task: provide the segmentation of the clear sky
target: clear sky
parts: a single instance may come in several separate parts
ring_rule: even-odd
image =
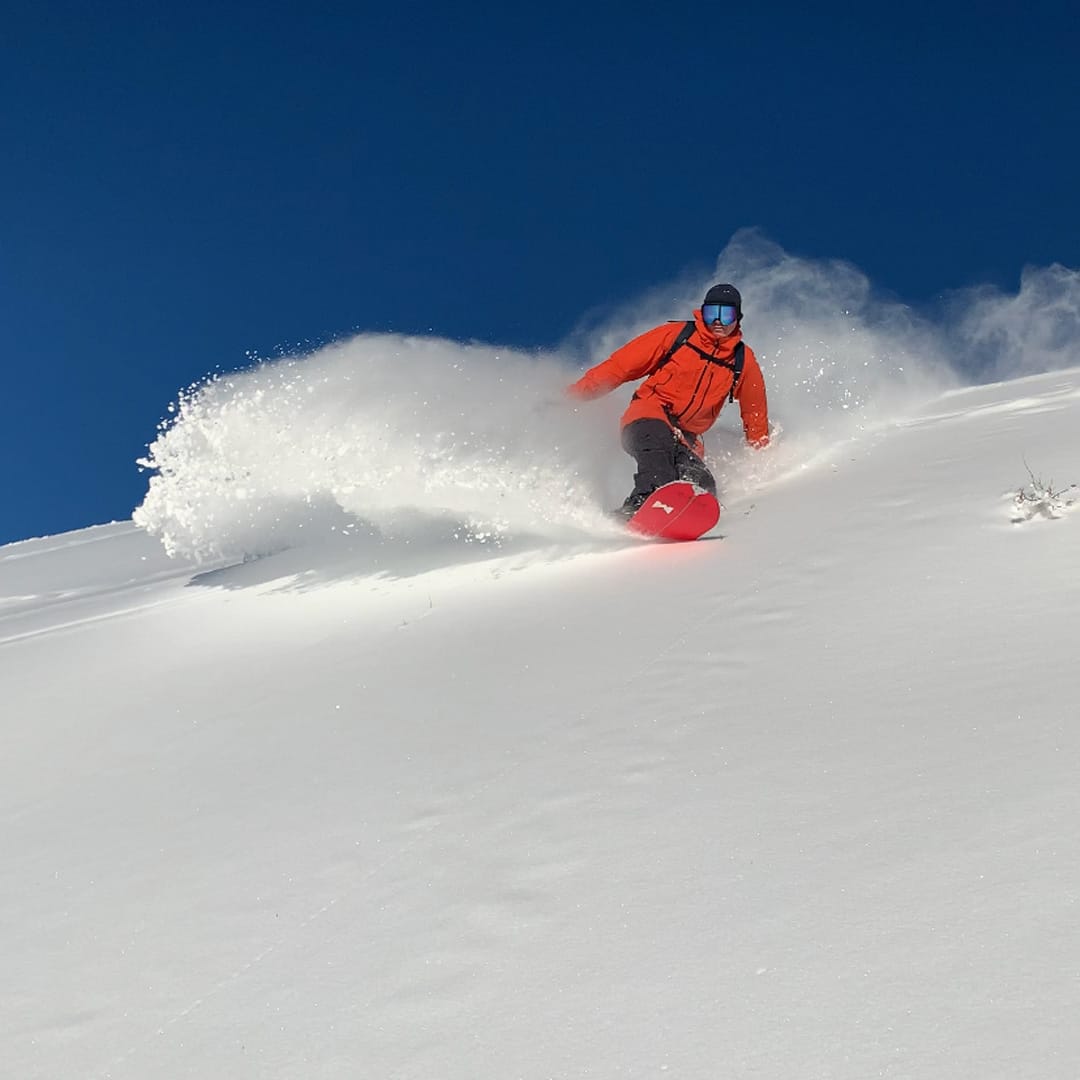
[[[6,381],[0,403],[0,447],[6,471],[0,542],[128,517],[147,487],[135,464],[179,389],[208,373],[357,330],[420,332],[528,347],[557,345],[588,312],[622,303],[694,266],[710,267],[736,229],[755,225],[790,251],[851,260],[880,288],[914,305],[932,303],[947,290],[984,282],[1015,291],[1024,264],[1080,266],[1080,22],[1071,5],[891,4],[870,15],[861,6],[561,3],[501,5],[465,3],[335,4],[7,4],[0,47],[0,352]]]

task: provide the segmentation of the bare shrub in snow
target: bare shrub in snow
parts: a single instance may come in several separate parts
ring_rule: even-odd
[[[1029,476],[1029,483],[1021,487],[1013,496],[1011,520],[1014,524],[1021,524],[1036,518],[1055,519],[1062,517],[1064,513],[1080,501],[1080,490],[1075,483],[1063,489],[1055,489],[1052,481],[1045,482],[1034,474],[1025,461]]]

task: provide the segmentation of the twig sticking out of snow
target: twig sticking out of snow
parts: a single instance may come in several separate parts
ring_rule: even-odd
[[[1013,510],[1011,521],[1015,524],[1020,524],[1038,517],[1046,519],[1058,519],[1069,509],[1080,502],[1080,490],[1075,483],[1064,489],[1055,490],[1052,481],[1046,482],[1035,476],[1025,459],[1024,463],[1031,481],[1020,488],[1013,498]]]

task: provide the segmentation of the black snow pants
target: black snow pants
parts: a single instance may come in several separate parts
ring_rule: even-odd
[[[638,502],[661,485],[678,480],[688,480],[715,495],[717,486],[714,478],[702,459],[692,452],[667,423],[658,419],[646,418],[633,421],[623,428],[621,439],[624,450],[635,458],[638,468],[635,478],[635,487],[627,501]]]

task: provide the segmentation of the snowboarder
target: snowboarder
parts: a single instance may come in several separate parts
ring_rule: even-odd
[[[726,401],[738,401],[746,440],[754,448],[764,448],[770,439],[765,383],[753,351],[741,341],[742,302],[740,292],[731,284],[716,284],[708,290],[700,310],[693,311],[693,321],[663,324],[633,339],[591,369],[567,389],[571,396],[585,401],[604,395],[626,382],[644,378],[622,417],[622,446],[638,462],[634,488],[619,511],[629,518],[657,487],[676,480],[688,480],[715,495],[717,483],[705,463],[702,434],[712,426]]]

